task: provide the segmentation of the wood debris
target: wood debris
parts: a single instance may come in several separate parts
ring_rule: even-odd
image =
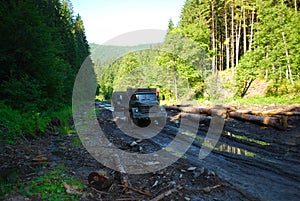
[[[157,201],[161,200],[166,197],[167,197],[172,194],[179,191],[180,190],[184,188],[182,186],[178,186],[178,187],[171,189],[161,194],[150,200],[151,201]]]
[[[69,185],[65,182],[63,182],[63,184],[67,194],[76,195],[81,194],[80,190],[79,192],[78,190],[78,186],[71,186]]]

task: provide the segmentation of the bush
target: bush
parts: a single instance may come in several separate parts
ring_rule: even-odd
[[[4,81],[0,86],[3,90],[1,92],[1,96],[4,97],[5,103],[13,108],[24,112],[29,111],[35,110],[44,106],[45,104],[45,99],[42,98],[42,92],[40,84],[34,79],[26,74],[22,76],[17,78],[12,78],[11,77],[9,81]]]
[[[15,143],[18,139],[28,137],[37,137],[49,131],[49,129],[54,132],[58,132],[64,134],[74,131],[73,129],[72,112],[71,107],[67,107],[63,108],[59,111],[53,112],[52,111],[41,113],[30,111],[22,114],[19,110],[12,109],[9,105],[8,107],[4,102],[0,102],[0,142],[11,144]]]
[[[0,102],[0,140],[3,141],[10,143],[15,141],[17,137],[21,136],[23,135],[22,124],[21,118],[22,120],[22,118],[19,112],[15,110],[14,111],[11,107],[7,106],[2,102]]]
[[[49,122],[50,118],[45,115],[39,114],[41,113],[30,112],[24,113],[20,113],[20,111],[12,109],[11,107],[6,105],[2,102],[0,102],[0,141],[1,141],[5,143],[15,143],[15,141],[19,138],[27,136],[35,137],[39,134],[43,133],[46,131],[48,122]]]
[[[212,101],[221,101],[221,102],[225,100],[225,91],[224,91],[222,82],[220,78],[216,75],[211,75],[213,76],[209,76],[206,80],[206,90],[205,90],[207,98]]]
[[[72,111],[71,107],[65,107],[58,111],[52,112],[48,115],[51,117],[51,120],[48,125],[50,130],[53,132],[58,132],[62,134],[66,134],[74,131],[73,128],[74,125],[72,117]]]

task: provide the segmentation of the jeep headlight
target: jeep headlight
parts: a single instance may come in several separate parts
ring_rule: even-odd
[[[138,113],[138,111],[139,113],[138,108],[132,108],[133,113]]]

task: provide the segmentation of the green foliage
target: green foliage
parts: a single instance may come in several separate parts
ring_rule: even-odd
[[[21,136],[34,136],[46,132],[47,125],[53,117],[53,111],[59,111],[71,104],[72,96],[72,89],[76,74],[82,63],[89,53],[89,46],[85,36],[85,32],[82,20],[80,16],[74,17],[70,1],[66,0],[41,1],[33,0],[20,1],[16,0],[0,2],[0,15],[1,19],[0,30],[1,37],[0,62],[1,67],[0,72],[1,85],[0,83],[1,116],[0,118],[1,140],[9,143],[14,142]],[[66,123],[62,122],[62,128],[67,132],[69,127]],[[70,119],[64,116],[59,119],[65,118]]]
[[[53,132],[58,132],[61,134],[67,134],[71,132],[74,132],[74,126],[72,118],[72,108],[70,107],[66,107],[62,108],[58,111],[50,112],[49,115],[51,118],[51,120],[48,125]]]
[[[79,191],[86,187],[79,181],[67,175],[64,170],[64,167],[59,167],[56,169],[52,170],[48,173],[47,174],[29,182],[23,187],[22,194],[27,195],[37,194],[41,196],[43,200],[55,201],[58,200],[67,200],[65,201],[74,200],[78,200],[78,199],[80,195],[75,195],[67,194],[63,184],[64,182],[70,186],[74,186],[78,187],[78,191]]]
[[[244,97],[246,93],[255,79],[259,78],[262,74],[261,70],[258,67],[260,61],[257,52],[260,50],[256,49],[253,51],[247,52],[242,58],[239,63],[238,67],[236,69],[236,88],[237,86],[236,96],[243,97]]]
[[[10,107],[6,105],[2,102],[0,102],[0,141],[6,143],[15,143],[17,139],[21,137],[28,136],[34,137],[38,134],[43,133],[46,131],[48,122],[49,122],[50,118],[42,114],[37,112],[33,112],[21,113],[17,110],[14,110]]]
[[[25,74],[26,75],[24,75],[18,79],[16,78],[12,78],[8,81],[6,81],[2,82],[1,87],[3,89],[2,93],[6,94],[6,103],[9,105],[13,105],[15,109],[26,112],[26,111],[30,111],[34,110],[42,105],[43,105],[41,98],[43,92],[42,92],[40,84],[35,80],[29,78],[29,76]]]
[[[287,95],[277,96],[267,96],[269,97],[263,96],[259,96],[248,98],[231,98],[226,100],[227,103],[232,104],[252,105],[260,105],[279,104],[285,105],[294,104],[300,104],[300,95],[298,94],[285,94]]]
[[[167,36],[164,42],[156,53],[143,51],[129,54],[118,59],[106,55],[104,60],[110,62],[117,61],[108,67],[101,61],[94,58],[98,66],[102,66],[98,72],[99,92],[98,97],[102,99],[109,99],[116,86],[122,86],[122,91],[129,87],[159,87],[169,102],[181,99],[202,98],[206,91],[210,99],[218,99],[223,96],[223,88],[213,74],[218,74],[221,70],[230,68],[231,74],[228,74],[232,83],[226,85],[230,88],[230,95],[235,92],[236,97],[244,97],[252,84],[258,79],[265,79],[265,82],[272,83],[268,90],[268,96],[284,95],[283,91],[295,91],[299,82],[300,60],[298,54],[300,50],[300,21],[299,8],[289,1],[255,0],[234,1],[228,0],[212,1],[200,0],[187,0],[181,12],[181,19],[178,26],[174,26],[173,21],[169,20]],[[121,55],[128,53],[125,46]],[[102,54],[109,54],[108,51],[102,51]],[[108,47],[112,50],[116,47]]]
[[[53,132],[58,132],[62,134],[66,134],[74,131],[74,126],[71,118],[72,114],[71,107],[67,107],[63,108],[59,111],[51,112],[52,111],[45,112],[39,113],[41,112],[30,111],[21,113],[20,110],[14,109],[0,101],[0,142],[5,143],[12,144],[17,142],[19,138],[33,137],[37,137],[51,130]]]
[[[13,0],[8,2],[1,2],[0,10],[2,22],[0,26],[1,37],[0,42],[2,46],[1,50],[0,63],[4,68],[1,68],[0,75],[2,82],[0,86],[0,98],[15,109],[20,109],[25,111],[33,109],[40,112],[47,110],[60,108],[62,105],[71,103],[71,99],[72,89],[76,73],[83,61],[89,53],[88,44],[85,38],[83,23],[79,15],[74,21],[72,13],[72,9],[68,1],[38,1],[34,0],[22,1]]]
[[[236,80],[237,86],[237,95],[243,97],[254,80],[258,78],[264,78],[268,81],[270,81],[275,84],[270,86],[268,93],[272,95],[279,95],[280,88],[285,88],[286,84],[292,84],[295,88],[295,83],[299,82],[299,60],[297,55],[300,50],[299,42],[297,42],[300,35],[299,28],[299,15],[285,4],[274,4],[273,1],[258,1],[257,8],[258,6],[258,14],[257,16],[258,20],[255,25],[254,42],[254,50],[246,53],[239,62],[239,66],[237,68]]]
[[[223,85],[218,75],[212,75],[208,77],[207,78],[205,82],[206,84],[206,88],[205,92],[206,92],[208,97],[207,98],[211,101],[216,102],[220,102],[225,101],[225,99]]]
[[[122,58],[118,64],[118,70],[113,82],[113,88],[118,91],[122,90],[120,88],[120,87],[123,88],[124,86],[124,78],[128,79],[126,80],[130,79],[130,83],[134,83],[138,81],[139,77],[135,76],[133,73],[134,70],[140,66],[140,64],[137,58],[135,53],[129,53],[123,57]]]
[[[290,84],[291,83],[287,80],[283,80],[282,83],[279,84],[274,82],[270,83],[270,84],[267,89],[266,95],[267,97],[286,96],[290,97],[290,99],[294,99],[300,95],[300,83],[295,83],[295,85],[294,86]]]
[[[202,96],[204,91],[204,82],[205,78],[208,74],[210,69],[210,60],[208,56],[206,51],[195,41],[181,30],[176,28],[169,32],[164,43],[161,48],[162,50],[157,58],[158,64],[164,67],[166,74],[170,76],[169,80],[173,80],[174,84],[173,89],[174,87],[173,93],[176,99],[180,98],[180,90],[185,97],[184,99],[190,99],[196,96]],[[172,77],[172,73],[174,74]]]
[[[73,136],[72,141],[72,146],[77,147],[81,146],[82,144],[82,143],[78,135],[74,135],[76,136]]]

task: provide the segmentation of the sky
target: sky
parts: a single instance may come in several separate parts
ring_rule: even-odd
[[[177,24],[180,18],[181,11],[186,0],[71,0],[75,14],[79,13],[83,20],[87,39],[89,43],[105,44],[122,45],[115,41],[113,39],[121,35],[125,36],[127,33],[127,39],[129,34],[132,38],[137,37],[141,33],[145,39],[151,34],[152,42],[162,42],[163,38],[161,34],[164,36],[165,31],[167,30],[169,19],[172,19],[175,25]],[[143,43],[149,43],[149,41],[147,41]],[[127,45],[129,44],[122,44]]]

